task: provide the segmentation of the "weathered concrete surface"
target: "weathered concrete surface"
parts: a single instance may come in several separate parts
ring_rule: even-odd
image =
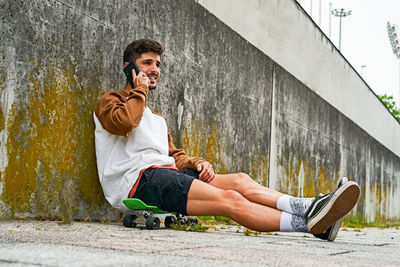
[[[265,234],[245,236],[242,229],[237,230],[236,226],[220,228],[203,233],[178,231],[162,229],[155,231],[125,228],[121,224],[76,223],[69,225],[58,225],[53,222],[21,221],[2,221],[0,225],[0,264],[21,266],[30,265],[61,266],[108,266],[112,265],[125,266],[187,266],[191,265],[200,266],[400,266],[400,255],[398,251],[400,244],[400,231],[393,228],[385,229],[368,228],[360,229],[349,229],[340,231],[335,242],[328,242],[317,239],[309,235],[290,233]]]
[[[19,216],[70,219],[74,216],[83,217],[87,216],[117,218],[118,214],[110,210],[106,204],[96,177],[95,156],[93,152],[93,124],[90,119],[95,104],[102,88],[114,88],[115,79],[109,78],[115,74],[113,61],[105,58],[113,48],[111,40],[110,29],[107,24],[112,17],[113,8],[101,10],[94,7],[94,3],[78,3],[74,4],[60,1],[1,1],[1,14],[0,81],[1,103],[4,125],[1,129],[0,201],[0,217]],[[97,20],[98,15],[102,21]]]
[[[353,215],[363,216],[367,221],[394,220],[400,220],[400,159],[389,150],[379,143],[353,122],[280,67],[275,67],[274,72],[274,79],[273,96],[274,102],[271,139],[271,161],[269,181],[271,187],[294,195],[307,196],[313,196],[321,192],[332,190],[342,176],[346,176],[360,184],[362,191],[359,203],[353,211]]]
[[[245,171],[257,181],[291,194],[307,196],[333,188],[340,176],[348,176],[361,184],[363,195],[353,215],[370,220],[399,220],[399,157],[390,151],[263,53],[229,28],[195,1],[174,0],[168,1],[147,0],[81,1],[66,0],[22,1],[1,0],[0,29],[0,87],[1,99],[0,128],[0,218],[23,217],[77,219],[88,217],[95,220],[105,219],[114,220],[121,216],[106,203],[97,178],[94,152],[92,113],[99,96],[106,91],[123,89],[124,81],[122,70],[122,53],[126,45],[135,39],[149,36],[161,40],[167,47],[163,60],[161,81],[158,89],[151,93],[148,102],[150,107],[165,116],[176,145],[184,147],[189,154],[203,157],[212,162],[217,173]]]
[[[248,41],[263,52],[338,110],[395,154],[400,158],[400,125],[358,73],[356,68],[352,66],[329,39],[307,14],[296,0],[283,1],[279,0],[265,0],[261,1],[247,0],[197,0],[200,4]]]
[[[160,40],[166,44],[167,50],[163,60],[163,74],[159,89],[150,95],[149,106],[166,116],[176,144],[185,148],[189,154],[203,156],[213,163],[219,172],[234,171],[246,171],[263,184],[267,184],[270,116],[272,61],[233,32],[193,1],[115,1],[111,3],[107,1],[1,1],[1,17],[0,86],[2,109],[1,140],[0,217],[8,217],[81,218],[89,216],[95,219],[114,219],[119,216],[106,204],[97,178],[93,145],[93,124],[91,116],[99,96],[106,91],[122,89],[124,82],[122,70],[122,51],[128,43],[140,37],[151,36]],[[236,161],[237,155],[247,155],[240,160]]]

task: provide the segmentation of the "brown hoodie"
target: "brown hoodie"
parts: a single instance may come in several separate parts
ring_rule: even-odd
[[[118,92],[110,92],[103,95],[96,107],[95,114],[104,129],[110,133],[128,138],[131,133],[139,126],[146,106],[146,98],[148,93],[148,89],[145,85],[141,85],[131,90],[125,90]],[[172,156],[175,160],[176,167],[180,170],[187,168],[196,169],[197,164],[205,160],[199,157],[189,157],[183,149],[177,149],[173,143],[170,133],[168,131],[168,146],[169,156]],[[154,114],[161,115],[154,112]]]

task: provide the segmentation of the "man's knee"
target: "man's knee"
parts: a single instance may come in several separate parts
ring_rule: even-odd
[[[238,191],[243,191],[240,189],[246,188],[246,187],[249,183],[253,181],[250,176],[244,173],[238,173],[234,175],[232,181],[231,180],[233,190]]]
[[[238,192],[234,190],[223,190],[222,196],[224,200],[229,202],[230,201],[234,202],[237,201],[241,201],[243,198],[243,196]]]
[[[225,207],[226,209],[230,215],[240,213],[243,208],[243,205],[245,201],[247,201],[240,193],[234,190],[224,190],[222,194],[222,200],[226,206]]]

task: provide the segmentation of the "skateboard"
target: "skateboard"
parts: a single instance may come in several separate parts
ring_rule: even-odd
[[[143,225],[147,228],[145,229],[154,230],[159,229],[160,225],[160,219],[152,214],[168,214],[169,212],[161,210],[158,206],[149,206],[139,199],[133,198],[123,199],[123,204],[129,209],[133,212],[125,215],[124,220],[124,227],[134,228],[138,226],[138,224]],[[182,224],[186,224],[195,225],[198,223],[198,219],[190,217],[186,218],[186,216],[176,213],[171,213],[172,215],[165,216],[164,224],[166,228],[170,228],[171,224],[178,222]]]

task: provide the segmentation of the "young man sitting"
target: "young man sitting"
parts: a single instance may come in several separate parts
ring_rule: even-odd
[[[124,68],[133,60],[141,71],[137,74],[132,70],[134,89],[127,80],[124,90],[117,92],[109,92],[102,96],[95,110],[94,119],[96,127],[95,134],[96,152],[99,178],[106,198],[112,206],[124,212],[126,209],[122,203],[125,198],[138,198],[149,205],[153,205],[170,212],[192,215],[219,215],[228,217],[246,227],[256,231],[290,231],[309,232],[320,238],[332,241],[336,238],[342,218],[356,205],[360,192],[360,187],[354,182],[341,179],[338,189],[331,193],[310,198],[298,198],[283,194],[272,189],[261,186],[245,173],[215,174],[212,165],[203,158],[187,156],[182,149],[176,148],[168,131],[165,119],[147,106],[147,96],[156,87],[161,71],[161,58],[165,47],[157,41],[150,39],[142,39],[133,42],[127,46],[123,56]]]

